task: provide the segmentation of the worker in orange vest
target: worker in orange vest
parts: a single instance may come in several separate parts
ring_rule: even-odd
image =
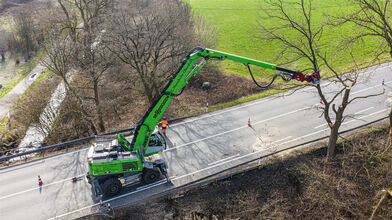
[[[164,119],[160,122],[159,123],[159,124],[161,127],[163,133],[166,138],[166,131],[169,126],[168,122],[167,122],[165,117],[161,118]]]

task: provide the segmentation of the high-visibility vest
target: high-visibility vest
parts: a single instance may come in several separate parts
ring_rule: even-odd
[[[162,120],[160,123],[162,127],[162,132],[166,132],[166,130],[168,123],[166,120]]]

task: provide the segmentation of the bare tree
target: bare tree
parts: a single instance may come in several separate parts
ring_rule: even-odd
[[[321,44],[323,36],[323,32],[325,32],[325,23],[315,24],[313,19],[312,0],[302,0],[298,2],[292,2],[281,0],[268,0],[262,10],[265,16],[269,19],[275,22],[273,26],[264,24],[261,19],[259,23],[261,30],[262,39],[276,43],[281,50],[279,54],[279,58],[284,58],[288,63],[299,62],[303,63],[308,69],[307,70],[313,72],[319,72],[321,66],[324,66],[335,76],[329,79],[341,87],[330,97],[324,93],[320,84],[314,85],[323,103],[322,109],[324,118],[330,129],[330,133],[328,145],[328,159],[333,158],[335,154],[336,142],[337,142],[339,129],[346,117],[344,111],[349,104],[358,99],[374,96],[379,94],[364,96],[358,96],[350,99],[350,94],[352,87],[356,85],[359,74],[358,70],[350,73],[343,74],[335,69],[331,63],[328,51],[324,50]]]
[[[100,91],[101,81],[104,73],[112,66],[113,62],[112,56],[109,51],[103,43],[96,39],[95,43],[91,41],[86,41],[82,43],[77,44],[79,49],[74,57],[75,62],[77,70],[80,72],[79,77],[83,77],[87,81],[80,81],[84,91],[82,93],[86,94],[82,98],[83,100],[88,101],[90,100],[94,102],[97,117],[98,121],[98,126],[101,132],[105,131],[101,101]]]
[[[377,39],[380,43],[374,51],[376,52],[375,57],[377,60],[381,55],[388,54],[392,59],[392,6],[391,1],[387,0],[350,0],[357,9],[352,13],[346,16],[338,17],[341,24],[348,23],[355,24],[356,28],[356,35],[349,40],[350,43],[356,42],[358,40],[365,39],[369,37]],[[389,124],[390,134],[392,134],[392,105],[389,114]]]
[[[53,72],[62,77],[68,88],[78,101],[83,110],[81,112],[85,119],[89,122],[94,133],[98,132],[97,126],[101,132],[105,131],[105,127],[102,114],[101,105],[100,89],[99,89],[102,76],[112,64],[112,57],[101,39],[102,34],[105,32],[102,25],[108,9],[111,5],[109,0],[88,1],[72,0],[65,1],[57,0],[64,14],[63,19],[60,19],[60,28],[54,38],[58,40],[58,46],[54,44],[49,45],[47,66]],[[69,33],[68,38],[60,41],[62,32]],[[89,109],[89,104],[92,100],[95,109]],[[82,21],[82,25],[75,25],[78,18]],[[72,69],[75,70],[75,74],[70,75],[68,72]],[[70,77],[74,78],[75,83],[71,83]],[[94,121],[98,122],[96,127]],[[96,117],[93,120],[92,116]]]
[[[3,63],[5,59],[5,55],[8,49],[9,33],[4,30],[0,29],[0,52],[1,60]]]
[[[52,19],[56,17],[56,10],[53,6],[49,0],[47,3],[40,2],[35,4],[27,4],[25,5],[21,4],[12,14],[12,21],[11,26],[12,30],[10,35],[7,40],[8,49],[11,55],[22,55],[26,61],[32,58],[32,57],[41,47],[46,37],[46,33],[48,29],[51,29],[51,25],[55,23]],[[0,37],[0,41],[3,41],[2,37]]]
[[[110,48],[122,62],[130,66],[132,73],[136,76],[137,82],[141,84],[143,88],[142,90],[148,101],[152,103],[171,75],[179,65],[184,56],[191,48],[193,44],[193,29],[191,23],[191,11],[189,6],[177,0],[167,0],[163,1],[149,1],[149,7],[135,8],[121,6],[112,17],[107,33],[104,39],[110,43]]]
[[[195,39],[195,45],[202,46],[200,47],[214,48],[216,45],[217,41],[217,37],[219,30],[216,25],[215,25],[204,17],[199,14],[194,14],[193,17]]]
[[[23,9],[18,10],[14,16],[13,19],[14,22],[13,29],[15,43],[11,45],[14,46],[13,50],[17,52],[22,53],[26,60],[30,59],[32,54],[37,48],[34,35],[35,30],[35,26],[33,18],[31,12],[26,9],[22,8]]]
[[[73,78],[75,64],[74,63],[75,47],[69,37],[63,38],[62,37],[61,31],[52,28],[52,32],[47,32],[47,37],[46,42],[43,48],[46,54],[46,58],[40,62],[50,71],[58,76],[60,76],[64,83],[66,88],[70,95],[74,96],[76,102],[82,107],[77,111],[80,113],[79,118],[88,122],[93,133],[99,133],[94,123],[94,119],[88,111],[83,107],[85,103],[75,87],[72,84],[72,76]],[[68,109],[72,111],[74,109]]]
[[[74,41],[76,41],[76,36],[79,24],[79,19],[77,14],[75,11],[74,2],[71,0],[57,0],[57,1],[60,6],[64,16],[61,22],[62,30],[65,30],[73,40]]]

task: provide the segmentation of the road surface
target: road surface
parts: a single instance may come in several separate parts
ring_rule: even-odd
[[[0,99],[0,120],[6,116],[7,116],[9,111],[19,98],[26,90],[38,77],[46,68],[40,62],[29,74],[16,85],[13,89]]]
[[[288,96],[278,95],[257,100],[222,110],[195,117],[173,125],[168,130],[168,148],[162,155],[169,165],[168,172],[174,185],[167,184],[164,180],[146,186],[136,186],[125,188],[120,196],[105,200],[113,206],[123,205],[128,203],[141,201],[147,196],[179,186],[263,155],[327,135],[330,131],[321,115],[319,99],[315,89],[308,87]],[[75,176],[83,177],[87,170],[86,156],[87,149],[80,150],[33,162],[0,170],[0,219],[24,219],[28,218],[39,219],[70,219],[91,213],[98,204],[93,201],[90,187],[86,182],[81,180],[74,183],[70,179]],[[354,116],[346,120],[342,126],[342,131],[388,115],[392,82],[392,63],[369,69],[361,77],[359,84],[352,89],[351,97],[361,96],[378,93],[385,89],[385,94],[375,97],[355,101],[346,109],[346,115]],[[331,97],[337,88],[337,84],[322,82],[323,90]],[[44,182],[43,188],[39,189],[37,175],[41,176]],[[252,127],[247,125],[249,117]]]

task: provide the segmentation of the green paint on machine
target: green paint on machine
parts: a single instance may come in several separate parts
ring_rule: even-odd
[[[125,176],[138,177],[133,174],[140,174],[141,180],[145,183],[151,183],[159,179],[160,174],[164,174],[170,182],[167,172],[167,166],[163,159],[152,161],[145,161],[146,157],[162,152],[166,147],[166,141],[164,136],[157,131],[154,132],[155,128],[174,96],[181,94],[189,79],[194,76],[206,65],[209,60],[229,60],[244,63],[248,70],[254,80],[250,69],[250,65],[284,72],[275,75],[270,83],[264,86],[260,86],[254,79],[256,85],[262,88],[267,88],[274,82],[275,78],[280,77],[286,81],[293,79],[311,82],[318,83],[320,78],[319,74],[305,75],[298,71],[287,69],[268,63],[210,49],[204,48],[194,48],[188,54],[177,71],[172,77],[160,94],[144,115],[137,125],[131,142],[128,142],[122,134],[118,134],[118,140],[112,140],[95,143],[89,151],[88,156],[90,173],[87,176],[93,186],[98,181],[102,190],[96,189],[96,193],[103,191],[107,195],[113,195],[119,192],[121,187],[121,182],[117,179]],[[128,173],[131,175],[122,175]]]
[[[137,159],[132,159],[134,160],[117,160],[105,162],[98,162],[90,164],[90,172],[94,175],[100,175],[117,174],[143,170],[142,169],[141,161]]]

